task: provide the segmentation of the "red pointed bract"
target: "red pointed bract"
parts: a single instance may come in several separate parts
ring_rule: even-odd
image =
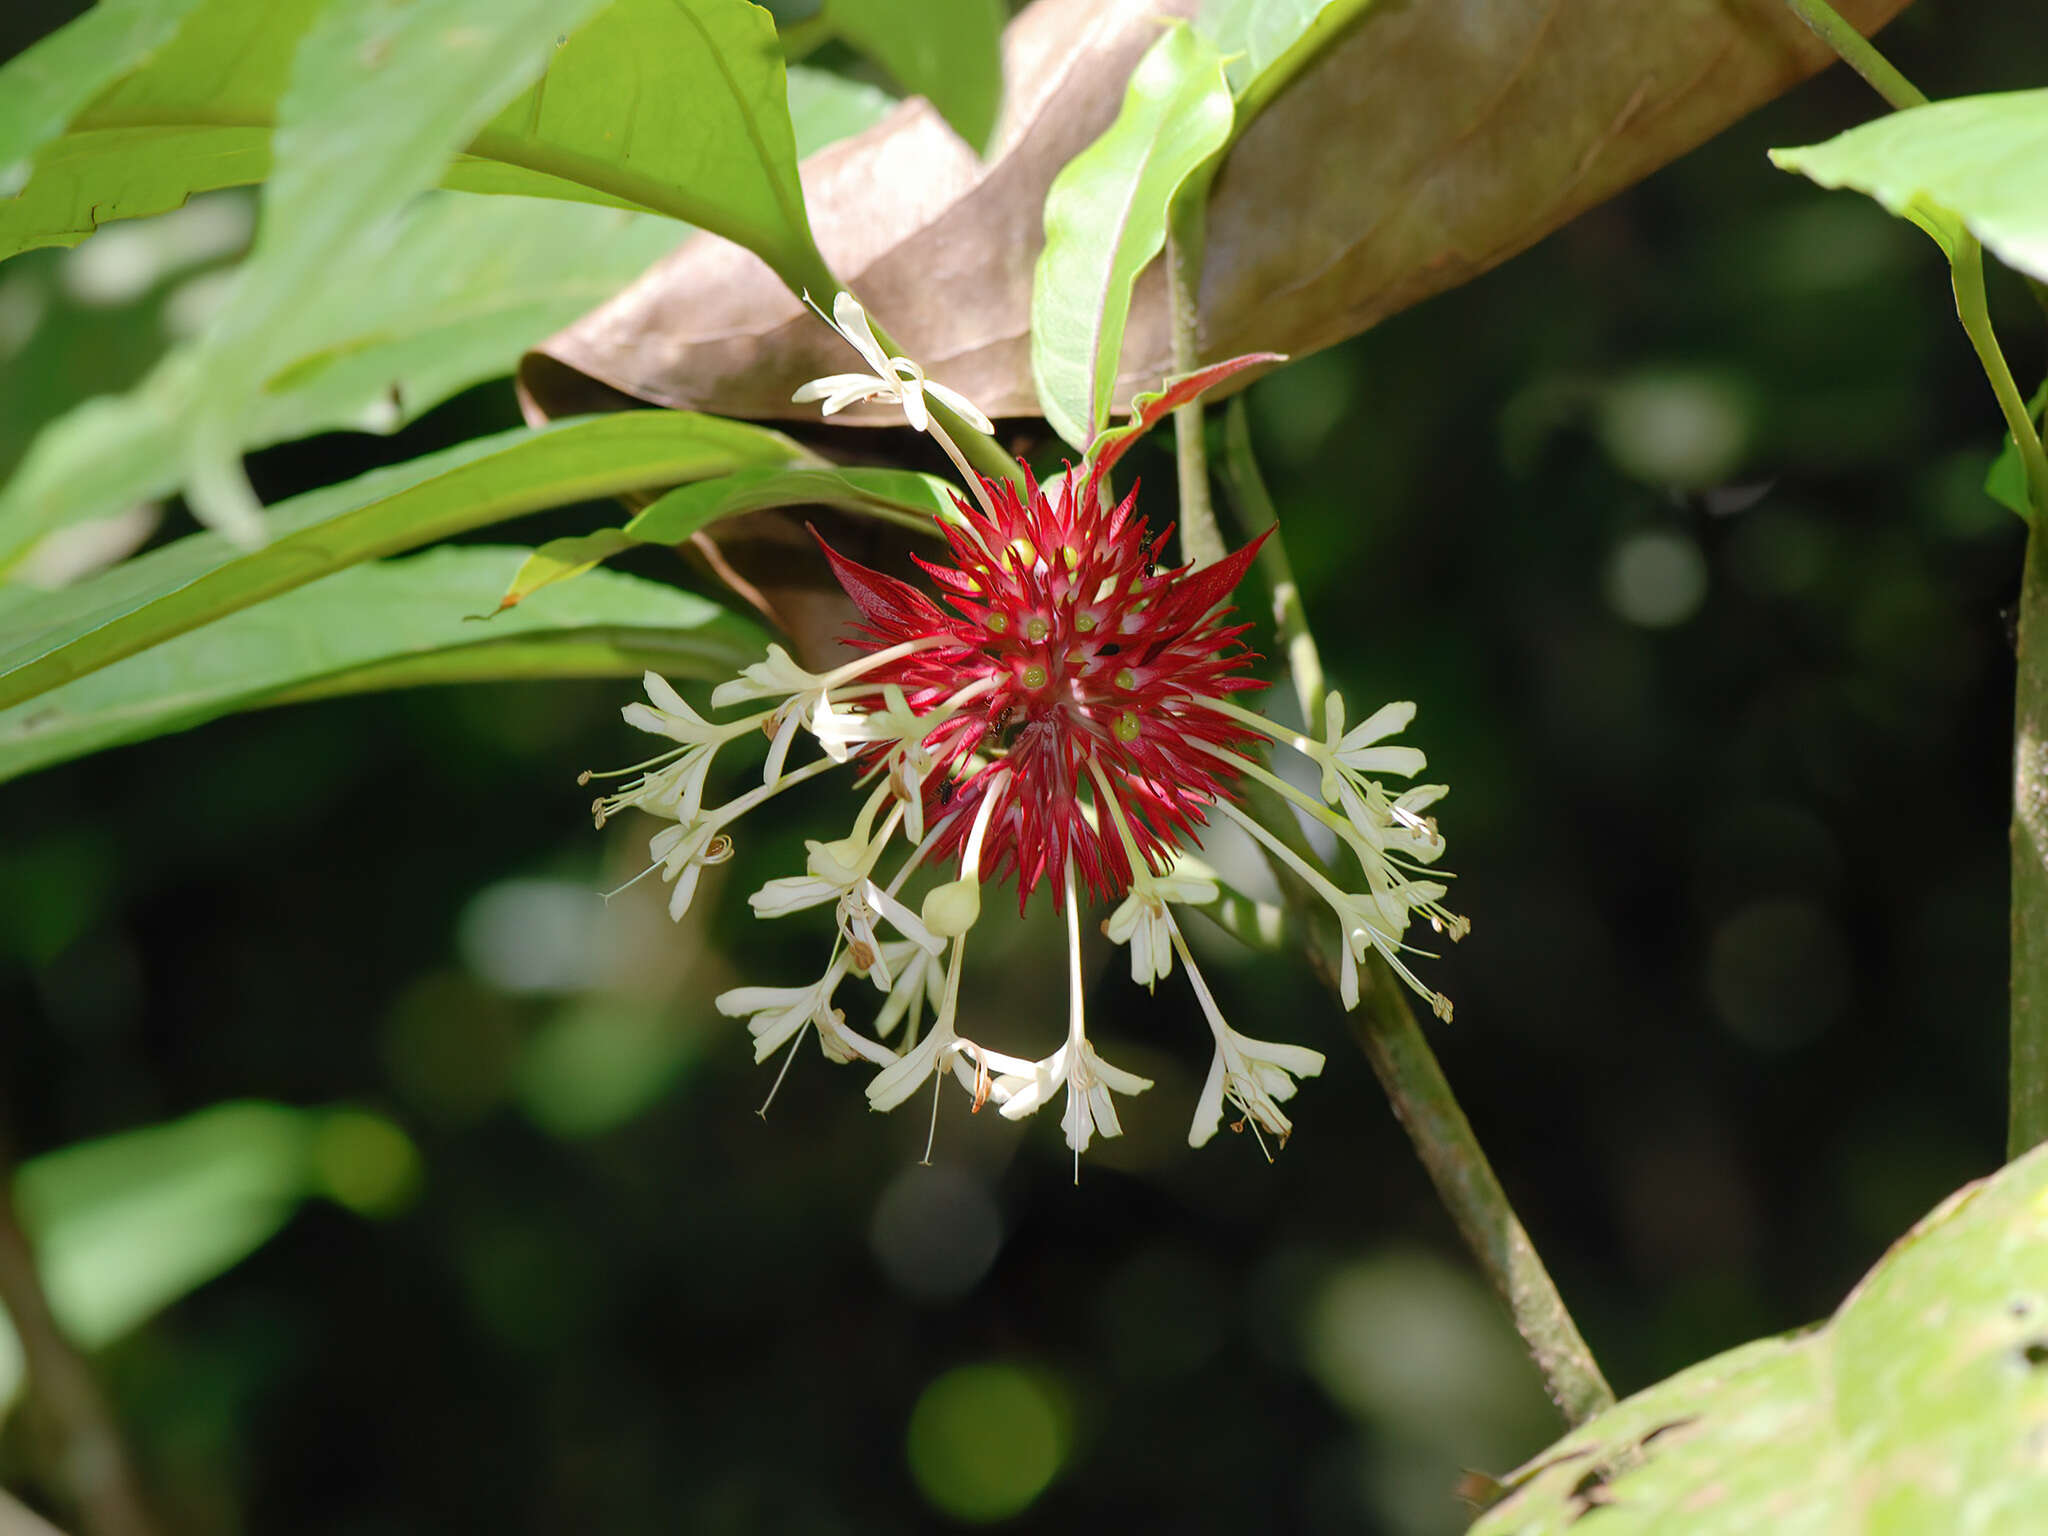
[[[952,563],[920,561],[943,601],[827,550],[833,570],[864,620],[852,644],[871,652],[917,640],[927,644],[861,677],[863,689],[897,684],[914,710],[928,711],[979,683],[985,689],[925,738],[938,764],[925,782],[927,824],[942,827],[933,856],[957,855],[985,795],[997,794],[981,852],[982,879],[1016,878],[1021,904],[1042,880],[1051,882],[1058,902],[1066,860],[1098,899],[1123,893],[1134,876],[1113,816],[1098,807],[1094,826],[1083,811],[1101,798],[1092,764],[1115,796],[1142,860],[1158,869],[1205,824],[1205,808],[1234,788],[1235,774],[1210,748],[1237,749],[1254,735],[1208,704],[1261,685],[1245,671],[1254,658],[1239,642],[1248,625],[1227,623],[1222,603],[1245,573],[1257,543],[1201,571],[1156,566],[1171,529],[1153,536],[1135,510],[1135,490],[1114,508],[1101,504],[1098,469],[1077,487],[1071,474],[1052,498],[1027,473],[1025,490],[984,478],[994,517],[961,501],[959,523],[944,526]],[[890,750],[886,742],[867,749],[873,762]]]

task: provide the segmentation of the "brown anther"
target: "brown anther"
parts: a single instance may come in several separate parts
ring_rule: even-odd
[[[991,1085],[985,1061],[977,1060],[977,1071],[975,1092],[971,1107],[971,1113],[978,1114],[989,1098]]]
[[[593,776],[591,770],[584,770],[577,777],[576,782],[579,787],[587,786]]]
[[[876,951],[864,941],[856,940],[850,944],[849,951],[854,965],[858,970],[865,971],[872,969],[876,961]]]

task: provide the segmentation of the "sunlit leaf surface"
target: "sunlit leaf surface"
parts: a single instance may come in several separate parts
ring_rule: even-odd
[[[200,625],[366,559],[406,550],[513,515],[596,496],[727,474],[745,468],[806,463],[810,456],[787,439],[763,428],[685,413],[631,412],[484,437],[283,502],[265,515],[268,543],[249,551],[214,533],[195,534],[82,583],[0,608],[0,704],[12,704]],[[495,607],[503,586],[463,613],[481,613]]]
[[[1122,111],[1108,131],[1055,177],[1046,199],[1046,242],[1032,286],[1032,369],[1046,417],[1069,444],[1084,449],[1107,420],[1136,276],[1164,246],[1169,205],[1185,181],[1223,147],[1232,126],[1232,105],[1219,54],[1192,29],[1175,25],[1148,51],[1131,76]]]
[[[1957,217],[1985,247],[2014,269],[2048,281],[2048,88],[1951,99],[1883,116],[1821,144],[1771,151],[1772,162],[1830,188],[1848,187],[1874,197],[1895,215],[1923,218],[1930,209]]]
[[[1869,1273],[1828,1323],[1806,1334],[1756,1342],[1702,1363],[1629,1399],[1566,1437],[1509,1480],[1515,1492],[1474,1526],[1474,1536],[1542,1536],[1594,1516],[1588,1528],[1617,1534],[1684,1531],[1693,1536],[1743,1532],[2024,1531],[2048,1503],[2048,1146],[1938,1206]]]
[[[360,564],[169,641],[0,714],[0,780],[90,752],[194,726],[229,712],[287,700],[440,682],[637,674],[651,666],[673,676],[728,675],[760,652],[759,630],[704,599],[660,584],[605,571],[486,623],[474,617],[489,611],[528,552],[492,546],[444,547],[401,561]]]

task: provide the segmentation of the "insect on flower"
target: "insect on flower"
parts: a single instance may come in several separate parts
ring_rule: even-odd
[[[1413,776],[1425,765],[1419,751],[1377,744],[1407,724],[1413,705],[1388,706],[1348,734],[1334,693],[1322,741],[1279,727],[1237,701],[1260,684],[1227,601],[1256,554],[1257,542],[1202,568],[1166,563],[1171,528],[1153,529],[1130,492],[1112,496],[1109,471],[1143,428],[1254,358],[1220,365],[1141,400],[1129,427],[1102,436],[1082,465],[1049,484],[976,474],[924,405],[927,392],[979,430],[987,420],[907,360],[887,356],[857,303],[840,294],[834,324],[876,371],[807,385],[797,399],[889,398],[942,443],[969,481],[950,518],[939,520],[945,558],[916,560],[932,590],[858,564],[818,541],[859,618],[842,665],[814,674],[777,646],[711,695],[715,711],[746,704],[756,711],[717,723],[699,716],[655,674],[646,679],[651,704],[628,706],[628,722],[681,743],[596,806],[600,821],[632,806],[676,822],[651,844],[677,918],[690,906],[702,867],[731,855],[730,825],[770,797],[846,764],[865,790],[850,830],[834,842],[810,841],[804,873],[772,880],[748,900],[764,919],[836,903],[838,931],[820,980],[804,988],[739,987],[717,999],[722,1012],[749,1017],[761,1056],[814,1030],[828,1059],[874,1063],[870,1105],[893,1110],[931,1079],[935,1099],[949,1073],[980,1107],[1019,1119],[1064,1092],[1063,1128],[1077,1159],[1095,1134],[1120,1134],[1114,1099],[1153,1084],[1100,1058],[1084,1027],[1078,910],[1083,900],[1118,902],[1103,930],[1131,948],[1133,978],[1150,987],[1181,958],[1215,1042],[1215,1059],[1188,1139],[1197,1146],[1214,1134],[1226,1099],[1256,1128],[1284,1143],[1292,1126],[1277,1106],[1324,1063],[1317,1051],[1242,1037],[1226,1025],[1170,910],[1216,902],[1222,890],[1197,857],[1212,816],[1232,820],[1291,864],[1338,915],[1344,935],[1345,1004],[1356,1004],[1356,964],[1375,948],[1446,1017],[1449,1007],[1406,968],[1404,935],[1415,912],[1455,939],[1466,925],[1441,905],[1447,887],[1426,875],[1444,843],[1423,810],[1445,792],[1435,785],[1390,795],[1376,775]],[[1022,906],[1044,884],[1067,926],[1069,1015],[1065,1043],[1042,1060],[1013,1057],[960,1033],[967,940],[983,918],[982,886],[1008,881]],[[1344,891],[1295,855],[1234,801],[1248,776],[1331,828],[1358,864],[1362,891]],[[712,755],[758,728],[771,741],[761,785],[720,807],[702,805]],[[834,996],[850,976],[878,990],[877,1036],[910,1022],[893,1046],[851,1028]],[[1321,796],[1309,795],[1259,762],[1254,749],[1287,745],[1321,769]],[[791,768],[796,735],[812,735],[822,755]]]

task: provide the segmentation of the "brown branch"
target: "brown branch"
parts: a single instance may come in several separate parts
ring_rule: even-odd
[[[56,1528],[5,1490],[0,1488],[0,1536],[63,1536]]]
[[[122,1435],[88,1363],[63,1332],[54,1316],[15,1204],[11,1161],[0,1153],[0,1299],[20,1338],[32,1402],[53,1442],[51,1481],[69,1502],[86,1536],[155,1536],[156,1527],[143,1502]],[[15,1513],[0,1505],[0,1531],[9,1531]],[[39,1523],[13,1526],[23,1532],[37,1531]]]

